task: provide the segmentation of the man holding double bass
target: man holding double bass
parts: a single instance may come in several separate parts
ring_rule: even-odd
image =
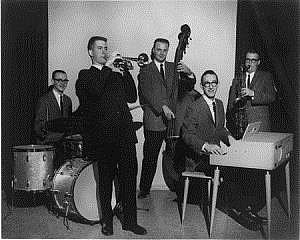
[[[195,76],[188,66],[180,61],[174,63],[166,61],[169,48],[169,40],[162,38],[157,38],[154,42],[151,53],[152,62],[140,69],[140,72],[138,76],[138,86],[140,103],[143,107],[144,115],[143,113],[144,135],[145,139],[143,149],[143,156],[141,176],[140,181],[138,198],[146,198],[150,193],[152,183],[156,170],[158,157],[163,141],[166,140],[167,132],[167,122],[173,119],[176,119],[176,110],[173,103],[178,99],[178,84],[176,84],[177,73],[182,73],[187,77],[183,79],[185,86],[190,86],[191,90],[196,82]]]

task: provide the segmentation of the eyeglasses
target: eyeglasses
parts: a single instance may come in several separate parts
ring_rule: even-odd
[[[204,87],[208,87],[213,86],[211,87],[216,87],[218,83],[214,81],[215,82],[205,82],[202,84]]]
[[[245,61],[247,62],[251,62],[253,64],[257,62],[258,61],[260,60],[258,59],[252,59],[246,58]]]
[[[67,79],[58,79],[54,78],[53,80],[60,82],[67,83],[70,81]]]

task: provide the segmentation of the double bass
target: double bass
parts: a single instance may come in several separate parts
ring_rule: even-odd
[[[167,121],[167,126],[166,147],[163,153],[162,166],[163,176],[167,186],[168,186],[171,191],[175,191],[175,184],[179,179],[180,175],[175,165],[175,158],[177,157],[178,153],[177,149],[180,144],[180,130],[183,120],[185,110],[187,105],[200,95],[194,88],[195,80],[194,82],[186,81],[189,78],[183,73],[178,73],[176,67],[183,57],[186,52],[186,48],[189,43],[188,41],[190,37],[191,31],[190,27],[186,24],[181,26],[181,31],[178,36],[179,42],[176,51],[174,62],[175,67],[174,70],[174,77],[171,89],[167,89],[168,96],[170,96],[169,105],[174,114],[176,118]]]

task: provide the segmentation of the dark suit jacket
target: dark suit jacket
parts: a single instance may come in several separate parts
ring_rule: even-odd
[[[195,156],[203,154],[202,149],[205,142],[212,144],[220,145],[220,141],[222,141],[228,145],[228,137],[229,133],[224,126],[225,122],[225,117],[223,104],[221,100],[216,99],[216,116],[217,122],[215,126],[209,107],[207,103],[203,97],[201,97],[190,104],[187,108],[185,116],[182,127],[182,136],[183,140],[189,149],[191,149],[193,153],[197,153],[195,155],[187,152],[187,155]]]
[[[76,93],[79,99],[80,104],[79,108],[85,122],[84,129],[84,135],[96,144],[110,143],[115,142],[121,142],[125,143],[130,142],[137,142],[136,134],[133,127],[132,116],[129,110],[127,103],[134,103],[137,99],[137,93],[133,78],[132,77],[129,72],[124,72],[123,76],[119,73],[114,72],[109,68],[105,66],[100,70],[92,66],[90,69],[80,70],[76,84]]]
[[[67,95],[63,94],[63,117],[61,114],[60,108],[54,94],[52,89],[40,98],[37,105],[36,110],[34,124],[34,131],[36,136],[36,140],[38,144],[42,144],[53,143],[59,141],[62,137],[64,133],[55,132],[47,131],[45,130],[45,126],[46,122],[56,119],[64,117],[65,118],[71,116],[72,110],[72,103],[71,99]]]
[[[249,88],[254,91],[254,96],[253,100],[248,98],[246,106],[246,111],[248,123],[259,121],[263,122],[260,128],[260,131],[269,131],[271,126],[270,125],[270,120],[269,105],[275,101],[276,94],[274,86],[273,79],[271,73],[262,71],[256,71],[252,80],[250,84]],[[228,104],[228,111],[231,111],[234,105],[234,101],[236,98],[237,90],[239,82],[237,78],[233,79],[233,80],[230,92]]]
[[[171,62],[165,62],[165,79],[164,81],[158,69],[153,61],[151,63],[141,68],[138,77],[139,100],[142,105],[146,104],[143,108],[144,112],[143,119],[144,123],[144,127],[146,130],[157,131],[162,131],[166,130],[166,123],[164,120],[164,115],[162,109],[162,105],[167,105],[171,110],[175,112],[176,110],[172,108],[171,100],[172,89],[174,86],[174,98],[177,99],[178,93],[178,84],[174,83],[175,75],[173,74],[179,74],[174,70],[175,65]],[[195,84],[195,78],[187,78],[182,81],[186,81],[188,85]]]

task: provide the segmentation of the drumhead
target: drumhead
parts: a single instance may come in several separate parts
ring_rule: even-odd
[[[78,176],[79,175],[81,170],[89,163],[80,158],[75,158],[73,159],[67,159],[65,163],[57,170],[53,179],[53,186],[52,188],[56,204],[60,209],[64,209],[65,207],[66,193],[70,193],[71,194],[71,198],[73,199],[72,188],[76,180],[76,176]],[[69,202],[72,204],[71,209],[72,211],[75,210],[74,204],[73,200]]]
[[[98,221],[101,217],[101,208],[98,197],[97,190],[97,184],[96,184],[98,176],[98,169],[97,162],[94,162],[85,167],[80,173],[74,185],[73,191],[74,197],[74,203],[77,210],[81,216],[88,220],[93,221]],[[113,185],[112,202],[112,209],[116,205],[115,190]]]
[[[13,151],[18,152],[39,152],[46,151],[55,150],[55,147],[50,145],[35,145],[31,144],[33,145],[25,145],[15,146],[13,147]]]

